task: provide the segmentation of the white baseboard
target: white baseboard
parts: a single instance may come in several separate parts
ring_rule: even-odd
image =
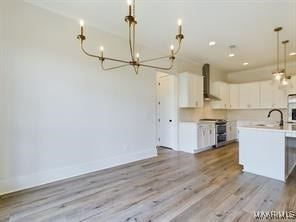
[[[126,154],[122,154],[105,159],[99,160],[93,162],[85,163],[73,166],[70,166],[52,170],[16,177],[3,180],[0,180],[0,195],[1,195],[21,190],[38,186],[56,181],[73,177],[116,166],[140,160],[157,156],[157,149],[151,150],[143,150],[138,152]]]

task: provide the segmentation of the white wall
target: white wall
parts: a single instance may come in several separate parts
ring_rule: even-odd
[[[155,77],[156,70],[142,70],[139,75],[135,75],[130,67],[110,72],[102,72],[97,61],[82,54],[79,48],[79,43],[76,37],[79,31],[78,22],[38,8],[20,1],[5,0],[0,2],[1,13],[0,18],[4,25],[1,29],[0,56],[0,106],[0,194],[9,192],[85,173],[128,162],[150,157],[156,155],[156,146]],[[126,55],[127,49],[127,41],[89,27],[86,31],[89,37],[87,48],[94,49],[104,42],[106,53],[118,57]]]

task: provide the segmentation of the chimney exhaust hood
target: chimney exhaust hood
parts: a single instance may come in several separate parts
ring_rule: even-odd
[[[222,100],[217,97],[210,94],[210,65],[208,64],[204,64],[202,68],[202,71],[204,79],[204,100]]]

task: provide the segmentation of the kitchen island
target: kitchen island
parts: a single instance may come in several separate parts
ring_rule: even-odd
[[[243,126],[238,127],[240,136],[239,141],[239,162],[243,167],[243,171],[260,175],[283,181],[285,182],[289,175],[295,167],[296,163],[296,125],[288,124],[283,126],[283,127],[267,125],[261,124],[263,125]]]

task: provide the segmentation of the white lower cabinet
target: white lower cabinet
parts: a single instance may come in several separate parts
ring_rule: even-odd
[[[187,152],[194,153],[200,152],[211,148],[215,145],[215,123],[206,123],[186,122],[181,122],[179,126],[179,150]]]
[[[226,134],[227,132],[226,140],[229,141],[237,140],[238,136],[237,138],[237,122],[235,121],[228,121],[226,125]]]
[[[198,124],[198,149],[204,149],[202,148],[212,147],[214,144],[215,146],[215,124],[206,124],[202,123],[204,124]]]

